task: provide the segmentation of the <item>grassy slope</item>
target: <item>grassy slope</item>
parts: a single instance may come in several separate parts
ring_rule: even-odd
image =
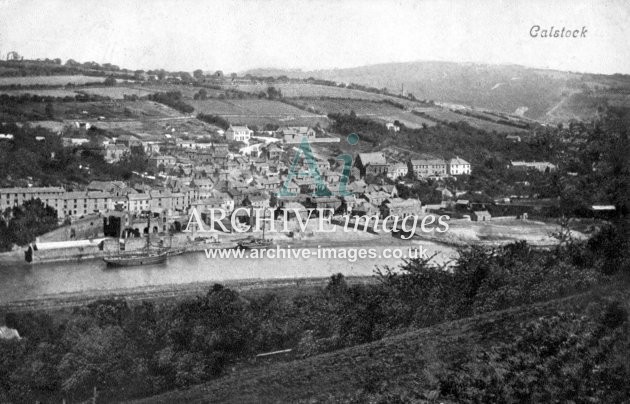
[[[618,288],[611,290],[602,289],[562,299],[490,313],[404,333],[375,342],[291,362],[258,365],[248,369],[236,371],[217,380],[182,391],[175,391],[138,401],[138,403],[209,402],[293,402],[298,401],[319,402],[342,401],[357,397],[357,393],[375,388],[387,391],[412,391],[427,394],[436,388],[436,374],[474,347],[490,347],[499,343],[513,340],[519,324],[558,311],[584,313],[589,304],[604,298],[613,297],[629,302],[628,292]]]
[[[630,77],[626,76],[596,75],[530,68],[514,65],[488,65],[464,63],[420,61],[419,62],[389,63],[351,68],[313,71],[281,71],[267,72],[262,69],[251,71],[252,74],[266,75],[270,73],[302,78],[313,77],[341,82],[351,82],[379,88],[385,87],[393,91],[398,91],[403,84],[405,91],[411,92],[419,99],[431,99],[438,101],[469,105],[509,113],[513,113],[520,108],[525,107],[525,117],[553,123],[575,118],[589,120],[595,113],[601,97],[615,97],[620,104],[628,106],[630,102],[627,92],[630,85]],[[596,93],[584,93],[584,86],[587,86]],[[618,92],[613,88],[625,88],[623,94]],[[580,94],[582,99],[576,100],[573,94]]]

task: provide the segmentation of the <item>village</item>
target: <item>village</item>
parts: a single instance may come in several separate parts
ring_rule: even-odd
[[[231,248],[236,237],[234,224],[252,222],[258,212],[268,210],[271,217],[286,216],[293,220],[289,239],[309,240],[296,223],[314,209],[328,209],[336,216],[345,215],[382,218],[392,215],[398,217],[436,215],[448,215],[454,219],[483,222],[493,220],[485,204],[476,203],[460,198],[465,192],[439,185],[440,201],[423,201],[418,197],[401,197],[398,191],[417,182],[430,180],[438,183],[472,174],[471,164],[460,157],[445,159],[433,155],[397,162],[380,151],[354,154],[349,178],[343,180],[343,160],[337,159],[325,146],[338,143],[342,140],[319,127],[280,127],[276,130],[253,131],[246,126],[231,125],[225,130],[217,129],[213,132],[181,133],[176,125],[166,122],[162,134],[123,135],[119,137],[98,136],[99,144],[94,146],[93,129],[100,121],[74,122],[57,131],[66,147],[93,147],[112,165],[134,152],[148,157],[150,172],[134,172],[134,181],[94,181],[79,189],[31,186],[0,189],[0,210],[23,205],[25,201],[37,199],[56,210],[60,228],[41,236],[26,249],[26,262],[44,262],[104,256],[123,247],[127,251],[143,248],[146,235],[151,233],[159,242],[193,251],[206,247],[210,241],[215,248]],[[212,235],[186,233],[190,216],[197,213],[208,224],[210,211],[218,209],[228,213],[220,226],[214,226]],[[323,185],[317,182],[299,146],[306,141],[314,151],[316,175],[324,182],[325,194],[316,192]],[[557,169],[551,162],[514,162],[512,169],[531,169],[546,172]],[[527,209],[513,209],[503,217],[527,219]],[[297,155],[299,164],[292,176],[288,172]],[[397,125],[386,124],[388,130],[397,131]],[[313,242],[321,242],[312,231],[307,236],[315,237]],[[288,196],[280,194],[281,188],[288,192]]]

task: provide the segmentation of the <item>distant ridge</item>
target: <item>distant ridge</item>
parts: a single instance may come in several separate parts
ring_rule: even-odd
[[[257,76],[282,76],[305,79],[310,77],[342,83],[354,83],[377,88],[386,88],[393,93],[411,93],[417,98],[466,105],[509,113],[522,114],[526,117],[547,122],[558,122],[573,119],[592,119],[596,114],[598,103],[609,96],[605,89],[630,88],[630,75],[605,75],[569,72],[548,69],[532,68],[512,64],[496,65],[434,61],[420,61],[418,62],[386,63],[350,68],[317,70],[309,71],[275,69],[254,69],[241,73]],[[623,104],[630,105],[630,101],[624,98]]]

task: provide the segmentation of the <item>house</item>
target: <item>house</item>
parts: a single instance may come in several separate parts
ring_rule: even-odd
[[[267,190],[278,191],[282,185],[283,182],[278,178],[267,178],[265,179],[257,180],[258,184],[264,189]]]
[[[149,162],[153,167],[158,168],[162,167],[166,168],[174,166],[178,160],[174,157],[169,155],[157,155],[149,158]]]
[[[422,206],[420,201],[416,199],[411,199],[393,198],[385,202],[381,207],[381,215],[384,217],[390,216],[394,216],[402,219],[409,216],[414,215],[419,216],[422,212]]]
[[[617,213],[615,205],[609,205],[600,204],[596,205],[592,205],[589,210],[593,217],[605,219],[611,219],[615,217]]]
[[[279,147],[274,144],[272,144],[266,149],[268,159],[273,160],[279,159],[281,158],[284,151]]]
[[[441,193],[442,201],[447,200],[451,198],[453,198],[454,194],[448,188],[444,187],[439,187],[435,190]]]
[[[471,204],[469,200],[461,199],[459,199],[455,202],[456,208],[465,210],[469,208],[470,208]]]
[[[74,126],[78,129],[88,130],[91,128],[91,124],[89,122],[85,122],[75,121]]]
[[[301,193],[308,194],[316,191],[318,186],[319,185],[315,183],[315,181],[313,177],[306,177],[302,178],[295,178],[294,181],[299,188]]]
[[[134,213],[139,213],[150,210],[150,204],[151,196],[148,194],[139,193],[137,194],[131,194],[127,195],[128,204],[128,208],[129,212]]]
[[[308,199],[309,207],[321,209],[333,209],[334,212],[341,206],[342,202],[341,200],[335,197],[311,197]]]
[[[396,187],[397,186],[385,184],[369,184],[365,189],[364,193],[368,193],[377,192],[381,191],[387,193],[389,197],[397,197],[398,195],[398,191]]]
[[[86,138],[72,138],[64,137],[63,136],[62,141],[63,146],[68,147],[77,145],[81,145],[89,142],[90,140]]]
[[[411,159],[410,164],[411,168],[417,177],[422,178],[422,177],[437,176],[441,177],[447,175],[447,164],[445,160],[439,158],[433,157],[426,157],[428,158],[415,159]]]
[[[215,188],[214,187],[214,183],[211,179],[205,178],[202,178],[198,179],[194,179],[191,183],[191,187],[196,188],[198,189],[200,193],[202,192],[206,192],[210,191]]]
[[[364,192],[367,188],[367,184],[362,180],[358,180],[360,181],[355,181],[348,184],[347,186],[347,190],[352,193],[356,194],[360,194]]]
[[[406,164],[402,163],[392,163],[388,165],[387,174],[388,178],[395,180],[402,177],[406,176],[408,173],[408,167]]]
[[[256,209],[257,208],[269,208],[270,204],[270,199],[268,195],[264,194],[255,194],[251,195],[248,195],[247,198],[251,204],[252,207]]]
[[[398,132],[400,131],[400,127],[394,124],[394,123],[389,122],[385,124],[388,131]]]
[[[323,173],[331,169],[330,163],[328,160],[317,158],[316,160],[316,164],[320,173]]]
[[[471,220],[476,221],[490,221],[491,217],[490,213],[486,210],[481,210],[483,211],[473,211],[471,215]]]
[[[230,212],[234,210],[235,203],[232,197],[225,193],[215,192],[214,196],[192,202],[190,205],[196,207],[203,212],[208,211],[211,209],[221,209],[225,211]]]
[[[384,201],[389,199],[392,196],[390,194],[383,191],[375,191],[377,192],[373,192],[365,193],[362,197],[375,206],[380,206]]]
[[[375,176],[381,174],[387,174],[388,165],[385,157],[383,153],[379,152],[373,152],[371,153],[359,153],[355,162],[355,166],[359,169],[361,177],[365,177],[367,175],[371,175]]]
[[[521,137],[517,135],[509,135],[509,133],[506,137],[506,139],[511,141],[514,142],[521,142]]]
[[[124,155],[130,152],[129,147],[121,144],[109,144],[104,146],[104,158],[106,162],[110,163],[114,163],[120,161]]]
[[[0,339],[5,340],[10,340],[15,339],[20,340],[21,338],[17,330],[12,328],[9,328],[5,326],[0,326]]]
[[[549,172],[557,170],[557,166],[549,162],[534,162],[516,161],[512,161],[511,164],[512,168],[514,169],[526,171],[532,169],[534,169],[544,173],[545,172]]]
[[[125,134],[118,136],[116,139],[116,143],[124,144],[130,147],[137,146],[142,146],[142,143],[139,138],[133,135],[129,134]]]
[[[230,125],[228,129],[225,132],[225,136],[228,141],[237,141],[241,142],[248,143],[250,139],[253,135],[253,131],[246,126],[234,126]]]
[[[256,161],[252,164],[254,169],[254,170],[260,174],[265,175],[266,175],[269,170],[269,165],[267,162],[263,161]]]
[[[196,141],[186,140],[177,139],[176,142],[176,146],[180,148],[187,149],[196,149]]]
[[[300,192],[300,187],[295,181],[294,179],[287,184],[286,185],[286,191],[291,194],[299,194]],[[276,188],[276,192],[279,192],[281,188],[282,189],[284,188],[286,179],[281,179],[280,187]]]
[[[301,143],[303,139],[312,140],[310,139],[315,139],[316,135],[315,130],[310,127],[287,127],[279,129],[277,132],[282,136],[285,143]]]
[[[455,158],[450,159],[448,163],[448,174],[455,176],[456,175],[471,175],[471,168],[470,163],[458,157]]]
[[[327,183],[332,184],[338,184],[342,177],[341,173],[334,171],[326,171],[322,173],[322,177]]]
[[[19,188],[0,188],[0,211],[16,206],[21,206],[27,201],[33,199],[39,199],[46,205],[56,209],[57,211],[58,218],[63,218],[64,216],[62,209],[62,205],[64,200],[65,190],[59,187],[21,187]]]
[[[367,201],[359,198],[356,202],[352,210],[353,215],[361,216],[365,215],[370,216],[379,215],[380,211],[378,207]]]
[[[142,146],[145,153],[145,154],[150,155],[156,154],[160,152],[160,145],[158,142],[154,141],[142,141]]]

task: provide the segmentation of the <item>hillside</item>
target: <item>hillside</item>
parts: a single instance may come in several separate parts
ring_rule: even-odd
[[[310,77],[344,83],[354,83],[379,88],[388,88],[390,92],[398,93],[403,89],[406,94],[411,93],[417,98],[489,109],[507,113],[519,114],[525,117],[553,123],[577,119],[590,119],[596,116],[599,107],[608,102],[618,105],[630,105],[630,77],[620,75],[608,76],[528,68],[515,65],[489,65],[442,62],[410,62],[382,64],[352,68],[310,71],[289,71],[258,69],[245,72],[256,76],[285,75],[289,77],[306,78]]]
[[[575,360],[579,362],[599,353],[600,345],[589,347],[592,351],[572,357],[572,349],[582,353],[589,338],[588,330],[593,330],[597,338],[612,344],[611,335],[615,335],[627,344],[627,311],[620,317],[629,304],[628,292],[621,287],[610,290],[599,290],[562,299],[490,313],[408,332],[378,341],[304,359],[281,363],[260,363],[246,369],[233,370],[231,374],[211,382],[181,391],[175,391],[138,401],[134,403],[215,402],[404,402],[439,398],[439,402],[467,402],[465,386],[469,384],[469,394],[478,399],[493,397],[492,372],[496,372],[504,384],[514,377],[517,384],[534,386],[544,384],[547,390],[574,381],[570,368]],[[563,355],[564,365],[561,377],[550,370],[549,378],[541,379],[541,369],[554,361],[555,355]],[[627,359],[628,351],[619,352],[612,348],[597,360],[609,363]],[[502,357],[505,353],[514,351],[523,357]],[[537,340],[535,345],[525,349],[526,341]],[[563,346],[560,352],[553,350],[552,345]],[[614,394],[603,386],[604,394]],[[543,353],[546,345],[553,352]],[[624,386],[615,385],[623,393]],[[618,306],[610,301],[621,302]]]

